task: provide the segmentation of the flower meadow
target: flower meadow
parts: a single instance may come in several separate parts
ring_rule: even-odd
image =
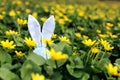
[[[120,7],[119,2],[110,2],[80,3],[73,3],[68,4],[63,1],[59,2],[55,1],[51,2],[41,2],[38,0],[0,0],[0,80],[120,80],[120,38],[119,40],[120,34]],[[51,39],[47,39],[41,38],[41,42],[46,45],[45,53],[51,58],[45,58],[42,56],[35,53],[34,50],[38,43],[32,38],[28,29],[28,15],[32,15],[39,23],[42,26],[49,17],[53,15],[55,20],[55,28],[54,32],[51,36]],[[47,29],[51,28],[50,24]],[[41,53],[42,49],[37,52]],[[36,32],[37,35],[41,35]],[[38,25],[34,26],[35,27]]]

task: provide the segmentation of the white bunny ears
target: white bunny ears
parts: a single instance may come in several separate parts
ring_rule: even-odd
[[[41,31],[41,27],[38,21],[31,15],[29,15],[28,18],[28,29],[33,40],[37,42],[37,45],[33,52],[45,58],[46,59],[50,58],[48,57],[50,56],[46,55],[46,44],[43,44],[42,42],[42,38],[45,39],[51,39],[51,37],[54,31],[55,27],[55,25],[54,16],[49,17],[44,23],[42,29],[42,33]]]
[[[33,40],[37,42],[37,43],[41,43],[41,39],[43,38],[44,39],[51,39],[51,37],[54,31],[55,27],[55,25],[54,16],[49,17],[45,22],[43,25],[42,31],[41,33],[41,28],[39,22],[31,15],[29,15],[28,18],[28,29]]]

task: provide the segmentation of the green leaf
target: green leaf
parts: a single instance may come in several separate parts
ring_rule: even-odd
[[[19,37],[15,38],[17,36],[13,36],[17,46],[23,46],[23,41],[22,43],[23,39]]]
[[[0,78],[3,80],[20,80],[18,76],[7,69],[5,68],[0,68]]]
[[[86,51],[82,50],[79,51],[81,52],[79,53],[86,54]]]
[[[116,59],[114,64],[117,65],[120,69],[120,58]]]
[[[66,66],[69,73],[72,75],[72,74],[74,71],[74,67],[67,64]]]
[[[101,70],[105,70],[104,69],[105,64],[107,64],[111,61],[107,58],[102,59],[99,63],[96,63],[97,67],[101,69]]]
[[[31,73],[33,72],[37,73],[41,73],[41,68],[33,62],[29,60],[25,61],[20,71],[21,71],[21,74],[22,80],[31,80]]]
[[[22,66],[21,65],[20,63],[17,63],[13,65],[9,63],[4,63],[6,64],[1,65],[1,68],[5,68],[9,70],[17,69]]]
[[[12,60],[10,55],[4,51],[0,51],[0,63],[12,63]]]
[[[62,80],[62,76],[63,77],[59,72],[54,72],[54,74],[52,76],[51,80]]]
[[[83,76],[79,79],[82,80],[88,80],[90,76],[89,75],[88,73],[83,72]]]
[[[66,58],[65,60],[55,61],[57,62],[57,66],[60,67],[65,64],[65,63],[67,60]]]
[[[101,58],[103,54],[105,54],[104,57],[104,58],[108,58],[112,55],[111,54],[110,52],[105,52],[101,51],[103,52],[99,53],[98,57]]]
[[[61,42],[57,44],[54,46],[55,51],[62,51],[64,49],[65,45],[68,45],[64,42]]]
[[[120,80],[119,76],[117,80]]]
[[[31,52],[27,59],[32,61],[38,65],[42,65],[45,64],[45,59],[43,57],[32,52]]]
[[[92,80],[100,80],[98,76],[97,75],[93,75],[92,78]]]
[[[62,67],[60,66],[64,65],[67,60],[68,59],[58,61],[57,60],[55,64],[55,61],[51,59],[48,60],[46,60],[46,64],[47,64],[52,67],[55,68],[56,68],[56,63],[57,63],[57,67]]]
[[[71,56],[73,57],[69,57],[70,64],[66,64],[68,65],[66,66],[68,71],[70,74],[71,75],[76,78],[79,78],[81,80],[87,80],[89,78],[89,74],[83,71],[84,67],[83,62],[79,56]]]
[[[120,67],[120,58],[119,58],[115,60],[115,64],[116,62]]]
[[[83,62],[79,56],[71,56],[73,57],[69,57],[70,65],[74,67],[75,68],[84,68]]]
[[[108,58],[112,55],[111,54],[110,52],[106,52],[105,56],[104,57],[104,58]]]
[[[53,75],[54,71],[53,72],[53,67],[45,65],[44,68],[46,72],[49,76]]]
[[[101,72],[100,68],[95,67],[97,66],[91,65],[91,69],[95,72],[93,73],[101,73],[102,71]]]
[[[89,74],[79,69],[76,69],[69,65],[66,66],[68,71],[70,74],[71,75],[76,78],[79,78],[81,80],[88,80],[89,76]]]
[[[50,66],[55,68],[56,67],[55,62],[54,60],[50,59],[48,60],[46,60],[46,64]]]
[[[114,77],[108,77],[108,80],[116,80],[116,78]]]
[[[5,68],[10,70],[10,68],[11,70],[13,66],[9,63],[7,63],[2,65],[1,64],[1,68]]]
[[[62,51],[64,52],[62,53],[71,54],[72,54],[72,47],[68,45],[65,45]]]

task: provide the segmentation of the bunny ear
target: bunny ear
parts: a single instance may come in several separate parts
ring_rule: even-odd
[[[40,25],[38,21],[31,15],[29,15],[28,18],[28,29],[33,40],[37,42],[38,43],[40,43],[41,35]]]
[[[42,33],[42,37],[45,39],[50,39],[54,31],[55,27],[55,25],[54,16],[50,16],[52,17],[49,17],[43,25]]]

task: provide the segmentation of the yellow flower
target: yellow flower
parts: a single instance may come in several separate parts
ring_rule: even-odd
[[[117,23],[118,27],[120,27],[120,23]]]
[[[37,43],[33,40],[30,38],[25,37],[25,40],[24,41],[28,47],[35,47]]]
[[[92,15],[89,16],[89,17],[94,20],[99,18],[99,16],[94,14]]]
[[[44,11],[47,12],[50,10],[48,8],[44,8]]]
[[[78,14],[78,16],[83,17],[84,15],[84,11],[80,11]]]
[[[53,44],[54,41],[49,39],[42,39],[42,41],[44,44],[48,44],[49,46]]]
[[[16,15],[15,11],[13,10],[12,9],[9,13],[9,17],[10,16],[12,17]]]
[[[99,34],[98,33],[99,37],[103,38],[107,38],[109,36],[106,34]]]
[[[19,16],[21,13],[20,11],[16,11],[16,12]]]
[[[31,74],[32,80],[45,80],[45,79],[44,75],[39,75],[37,72],[36,74],[34,73]]]
[[[106,29],[109,30],[111,29],[111,27],[107,27],[106,25]]]
[[[105,67],[109,73],[110,74],[114,76],[119,76],[120,74],[119,72],[118,74],[118,66],[114,66],[110,63],[106,65],[105,66]]]
[[[72,55],[78,55],[78,54],[75,50]]]
[[[86,29],[82,27],[77,28],[82,31],[84,31]]]
[[[93,48],[92,48],[91,52],[95,54],[100,52],[100,49],[99,49],[95,47]]]
[[[58,35],[53,33],[52,36],[52,38],[56,38],[57,36]]]
[[[113,38],[117,38],[117,35],[112,35],[111,33],[110,37]]]
[[[105,40],[101,39],[100,42],[102,45],[107,44],[108,44],[110,43]]]
[[[107,32],[108,35],[112,38],[117,38],[117,35],[113,35],[111,32]]]
[[[14,49],[16,45],[12,44],[15,42],[7,40],[5,41],[1,41],[1,46],[4,48],[10,49]]]
[[[68,37],[62,36],[58,38],[61,40],[60,41],[66,42],[66,43],[70,44],[71,43],[69,39],[66,38]]]
[[[56,60],[61,60],[69,58],[68,57],[68,55],[66,54],[62,54],[62,52],[56,52],[52,47],[49,53],[49,54],[51,58],[51,59]],[[47,53],[48,53],[48,52],[47,51]]]
[[[101,30],[97,29],[96,31],[97,33],[101,33]]]
[[[100,41],[105,50],[109,51],[110,50],[114,49],[114,47],[109,44],[110,43],[105,40],[101,39]]]
[[[18,17],[17,22],[18,24],[22,24],[23,22],[23,20],[19,18]]]
[[[27,1],[26,0],[25,5],[28,5],[31,4]]]
[[[84,35],[83,36],[84,39],[88,39],[88,36]]]
[[[65,20],[63,19],[58,19],[58,23],[62,25],[66,24],[65,23]]]
[[[33,15],[31,16],[35,16],[33,17],[37,18],[37,13],[35,12],[31,14]]]
[[[7,36],[12,35],[19,35],[17,34],[19,33],[12,30],[8,30],[10,31],[6,31],[5,33]]]
[[[42,21],[43,22],[47,21],[46,20],[46,18],[43,17],[39,19]]]
[[[113,24],[111,23],[106,23],[106,27],[113,27]]]
[[[32,11],[30,9],[26,9],[26,13],[28,14]]]
[[[64,15],[63,17],[65,21],[71,22],[71,21],[68,17]]]
[[[69,8],[67,9],[74,9],[74,7],[75,6],[71,5],[66,6]]]
[[[87,39],[89,40],[85,40],[81,42],[87,46],[91,47],[96,41],[97,40],[93,40],[93,42],[91,39]]]
[[[27,20],[23,20],[23,25],[27,24]]]
[[[0,20],[2,20],[4,16],[2,15],[0,15]]]
[[[75,33],[75,36],[79,38],[81,37],[81,34],[79,33]]]
[[[21,57],[25,54],[20,51],[18,52],[19,51],[15,51],[16,55],[20,57]]]
[[[105,50],[109,51],[110,50],[114,49],[114,47],[109,44],[104,44],[103,46]]]
[[[2,14],[5,15],[7,13],[4,11],[2,11]]]
[[[56,14],[60,17],[63,16],[63,13],[59,12]]]
[[[18,17],[17,22],[18,24],[23,25],[27,24],[27,20],[23,20],[19,18]]]
[[[55,16],[55,20],[59,21],[57,20],[59,20],[59,16]]]
[[[112,23],[106,23],[106,29],[108,30],[112,29],[110,28],[114,26],[113,25]]]
[[[74,14],[75,11],[72,9],[73,10],[68,10],[67,13],[70,14]]]

